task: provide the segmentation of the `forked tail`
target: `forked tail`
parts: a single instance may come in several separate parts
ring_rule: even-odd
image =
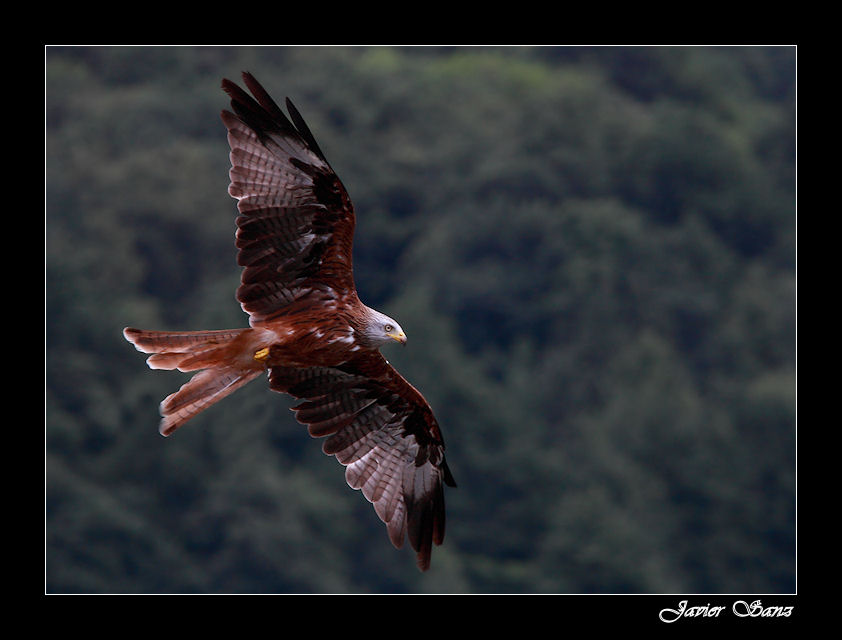
[[[161,421],[159,430],[162,435],[167,436],[197,414],[230,394],[264,372],[263,368],[252,359],[239,357],[243,353],[241,344],[249,329],[179,332],[148,331],[127,327],[122,334],[141,352],[152,354],[146,360],[151,369],[177,369],[181,371],[200,371],[176,392],[166,397],[160,404]]]

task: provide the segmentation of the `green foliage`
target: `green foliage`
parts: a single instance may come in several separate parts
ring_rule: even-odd
[[[638,47],[612,48],[49,47],[46,56],[46,591],[91,593],[792,592],[795,587],[795,125],[794,50],[786,48]],[[362,299],[398,318],[410,337],[408,347],[385,354],[427,396],[441,422],[458,488],[448,492],[448,534],[427,575],[416,571],[411,553],[393,550],[371,506],[343,483],[341,467],[291,417],[288,400],[256,381],[166,440],[157,435],[157,403],[186,380],[186,374],[150,371],[120,333],[123,327],[191,329],[245,326],[246,320],[232,296],[239,277],[233,245],[235,203],[227,196],[228,147],[218,113],[226,104],[219,82],[251,70],[277,98],[293,98],[349,190],[358,211],[355,272]]]

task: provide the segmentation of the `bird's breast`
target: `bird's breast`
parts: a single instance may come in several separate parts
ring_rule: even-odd
[[[273,328],[275,339],[269,347],[267,366],[294,366],[298,367],[327,366],[337,366],[353,358],[363,348],[358,340],[357,332],[350,324],[342,322],[333,322],[329,323],[312,321],[308,322],[288,322]]]

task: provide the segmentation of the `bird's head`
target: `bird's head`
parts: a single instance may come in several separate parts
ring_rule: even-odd
[[[369,312],[365,329],[365,335],[369,342],[378,348],[383,345],[395,341],[405,345],[407,339],[406,335],[398,323],[393,319],[386,315],[369,308]]]

